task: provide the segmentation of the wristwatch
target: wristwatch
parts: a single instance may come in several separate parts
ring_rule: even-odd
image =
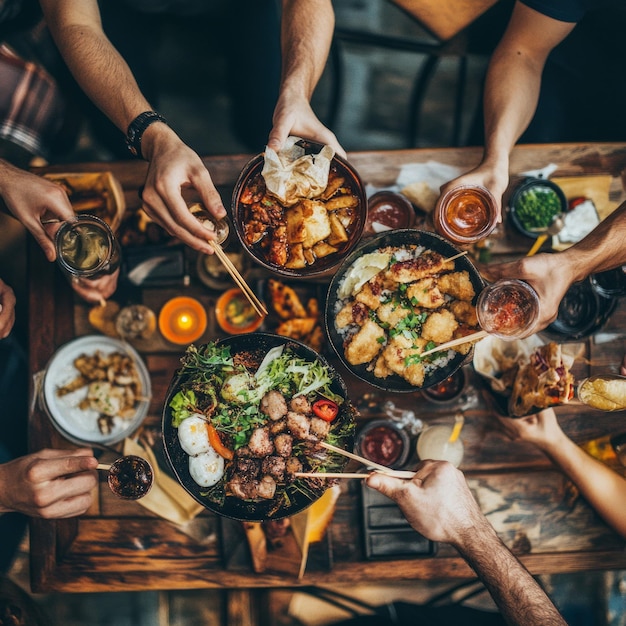
[[[133,156],[143,159],[141,144],[142,137],[146,129],[152,124],[156,122],[161,122],[167,124],[166,119],[161,115],[155,111],[145,111],[137,116],[128,126],[126,137],[126,143],[129,150]]]

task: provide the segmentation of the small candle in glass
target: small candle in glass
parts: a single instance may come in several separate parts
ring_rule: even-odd
[[[522,337],[536,325],[539,315],[539,297],[533,288],[526,282],[516,279],[504,279],[489,285],[480,293],[476,305],[476,311],[480,327],[487,332],[505,340],[511,340]]]
[[[207,325],[207,317],[206,312],[202,304],[194,298],[182,296],[174,298],[165,303],[160,312],[158,322],[159,329],[164,338],[173,343],[183,345],[197,341],[205,332]]]
[[[497,224],[498,213],[495,198],[485,187],[463,185],[449,190],[439,198],[435,208],[433,218],[435,229],[438,233],[453,242],[459,244],[471,244],[485,238],[493,231]]]

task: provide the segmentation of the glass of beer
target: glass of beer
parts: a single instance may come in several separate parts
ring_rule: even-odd
[[[120,246],[108,224],[96,216],[85,214],[77,215],[76,221],[65,222],[56,233],[55,242],[58,264],[67,276],[80,278],[95,279],[107,274],[111,274],[119,267],[121,260]]]
[[[482,329],[504,340],[511,340],[521,337],[534,327],[539,317],[539,297],[533,288],[526,282],[516,279],[504,279],[487,286],[479,295],[476,305],[476,311],[479,323]]]
[[[459,244],[471,244],[487,237],[496,228],[498,213],[495,199],[488,189],[481,186],[473,186],[463,185],[449,190],[440,197],[436,205],[433,218],[435,229],[438,233],[453,242]]]
[[[441,460],[451,462],[456,468],[461,464],[464,454],[464,446],[461,439],[453,436],[454,426],[450,425],[439,424],[430,426],[424,429],[420,434],[417,441],[417,453],[420,460]]]

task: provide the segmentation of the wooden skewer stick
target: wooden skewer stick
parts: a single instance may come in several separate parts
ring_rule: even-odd
[[[468,254],[468,253],[467,249],[466,251],[463,251],[453,256],[446,259],[444,259],[444,263],[449,262],[466,255]]]
[[[449,341],[444,343],[424,352],[419,355],[421,357],[437,352],[442,351],[454,346],[464,344],[464,343],[477,341],[485,337],[489,334],[487,331],[481,330],[469,335],[455,339]]]
[[[357,461],[368,467],[372,467],[382,472],[387,473],[394,471],[383,465],[376,463],[358,455],[345,450],[328,443],[321,441],[319,445],[327,449],[335,452],[349,458]]]
[[[372,473],[353,473],[347,472],[343,473],[339,472],[295,472],[294,475],[300,478],[320,478],[324,479],[343,478],[365,479],[369,477]],[[384,473],[391,477],[411,480],[414,476],[416,472],[396,470],[390,470]]]
[[[209,243],[213,248],[216,254],[233,279],[242,291],[259,316],[263,317],[267,315],[268,312],[264,305],[256,296],[253,291],[241,275],[237,269],[228,257],[221,246],[217,241],[209,241]]]

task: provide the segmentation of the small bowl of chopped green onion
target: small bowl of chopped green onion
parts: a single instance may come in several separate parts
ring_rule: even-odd
[[[513,190],[508,203],[510,220],[518,231],[531,238],[536,238],[546,231],[557,216],[567,210],[567,200],[561,188],[555,183],[547,179],[533,178],[523,178]]]

